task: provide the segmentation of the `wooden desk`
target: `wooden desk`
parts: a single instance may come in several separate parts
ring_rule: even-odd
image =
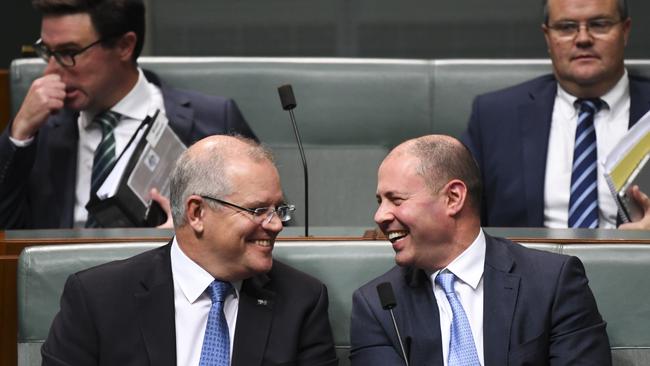
[[[45,230],[0,232],[0,366],[13,366],[17,364],[17,286],[16,281],[18,256],[24,247],[38,245],[110,243],[123,242],[167,242],[173,234],[171,230],[147,229],[81,229],[79,230]],[[527,243],[539,243],[582,244],[587,243],[626,244],[635,243],[650,244],[650,232],[637,231],[629,232],[614,230],[523,229],[503,228],[486,228],[487,232],[492,235],[506,237],[518,242]],[[372,232],[364,233],[364,228],[348,228],[344,233],[359,233],[357,237],[326,236],[336,231],[315,228],[312,232],[320,236],[307,239],[342,241],[384,240],[382,236]],[[284,236],[277,239],[283,241],[302,241],[307,240],[298,236],[303,230],[297,226],[283,230]]]

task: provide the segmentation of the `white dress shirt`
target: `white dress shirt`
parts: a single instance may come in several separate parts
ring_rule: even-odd
[[[480,363],[484,366],[483,327],[484,289],[483,280],[486,246],[484,233],[481,229],[477,237],[471,245],[445,268],[435,272],[430,275],[434,295],[437,303],[440,316],[440,323],[444,366],[448,365],[448,359],[451,327],[453,312],[442,287],[435,282],[436,275],[445,269],[456,275],[455,288],[456,294],[463,307],[469,322]]]
[[[110,109],[115,112],[120,113],[121,117],[114,131],[116,147],[115,151],[118,157],[143,120],[148,116],[153,115],[158,108],[161,113],[165,114],[164,104],[162,94],[159,88],[146,80],[143,71],[139,69],[139,78],[132,90],[121,100]],[[79,135],[78,146],[76,188],[74,214],[74,227],[84,227],[88,214],[85,206],[88,202],[90,197],[90,185],[94,154],[101,140],[102,134],[101,127],[92,121],[95,116],[83,110],[79,115],[78,122]]]
[[[544,226],[555,228],[567,228],[573,155],[575,142],[575,135],[579,110],[575,105],[576,97],[569,94],[558,84],[552,117],[546,165],[544,196]],[[627,70],[624,75],[612,89],[600,98],[607,104],[594,116],[597,141],[598,162],[597,167],[598,185],[599,228],[616,228],[617,207],[614,199],[611,194],[603,174],[605,161],[607,156],[628,130],[630,105],[629,84]]]
[[[206,291],[207,287],[215,280],[210,274],[184,254],[177,241],[174,236],[171,248],[171,263],[174,286],[174,292],[177,365],[199,365],[201,350],[209,312],[212,304],[211,300]],[[239,294],[242,282],[231,283],[234,290],[226,298],[224,304],[224,311],[229,330],[230,342],[230,359],[232,355],[238,310]]]

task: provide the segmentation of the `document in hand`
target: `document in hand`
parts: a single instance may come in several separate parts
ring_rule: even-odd
[[[149,191],[154,187],[158,189],[162,195],[169,197],[169,177],[172,169],[177,159],[186,147],[169,126],[167,118],[162,114],[157,113],[147,118],[140,126],[118,159],[111,172],[86,207],[90,213],[102,227],[156,226],[164,221],[165,217],[160,207],[149,198]]]
[[[650,158],[650,112],[642,117],[623,137],[606,158],[604,169],[604,174],[609,187],[618,205],[619,214],[624,222],[636,221],[642,217],[643,213],[634,200],[628,196],[628,189],[633,185],[638,185],[646,194],[650,188],[650,164],[647,163]]]

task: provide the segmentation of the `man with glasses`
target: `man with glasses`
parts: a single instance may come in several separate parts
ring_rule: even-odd
[[[42,14],[41,37],[34,46],[36,53],[47,62],[43,76],[33,82],[17,114],[0,139],[0,164],[3,172],[0,176],[0,229],[83,227],[88,225],[88,213],[85,207],[97,185],[90,181],[101,182],[110,169],[101,170],[93,168],[112,165],[143,120],[159,111],[158,118],[167,117],[171,128],[186,145],[212,134],[236,133],[255,138],[233,100],[174,89],[161,82],[155,74],[140,69],[136,63],[144,43],[145,9],[142,0],[34,0],[33,5]],[[152,191],[152,198],[165,207],[167,199]]]
[[[500,226],[614,228],[619,224],[616,203],[610,192],[602,172],[602,164],[609,153],[627,131],[650,108],[650,81],[627,73],[624,64],[624,51],[631,27],[626,0],[549,0],[544,2],[544,21],[542,28],[553,66],[554,75],[546,75],[513,87],[479,96],[475,99],[469,125],[462,139],[471,150],[481,169],[484,185],[482,220],[484,226]],[[644,217],[639,221],[618,226],[627,229],[650,229],[650,199],[636,187],[630,193],[644,211]]]
[[[169,244],[126,260],[111,263],[71,275],[64,288],[60,311],[42,348],[43,365],[240,365],[244,366],[267,365],[338,365],[328,315],[328,294],[324,285],[310,276],[273,259],[272,252],[276,237],[283,227],[283,222],[290,220],[293,207],[284,202],[278,172],[268,151],[251,140],[227,136],[212,136],[198,142],[181,155],[171,176],[171,198],[175,235]]]

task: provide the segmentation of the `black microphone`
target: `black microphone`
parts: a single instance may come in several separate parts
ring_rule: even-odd
[[[303,169],[304,171],[305,213],[305,237],[308,237],[309,218],[308,179],[308,173],[307,164],[298,128],[294,117],[293,109],[297,106],[294,94],[290,84],[279,86],[278,91],[283,109],[289,111],[290,118],[302,160]]]
[[[397,305],[395,297],[391,283],[387,282],[384,282],[377,285],[377,291],[380,301],[382,308],[389,311],[391,316],[394,328],[395,329],[400,347],[406,366],[409,366],[408,357],[407,353],[405,350],[398,327],[396,321],[393,310]]]

